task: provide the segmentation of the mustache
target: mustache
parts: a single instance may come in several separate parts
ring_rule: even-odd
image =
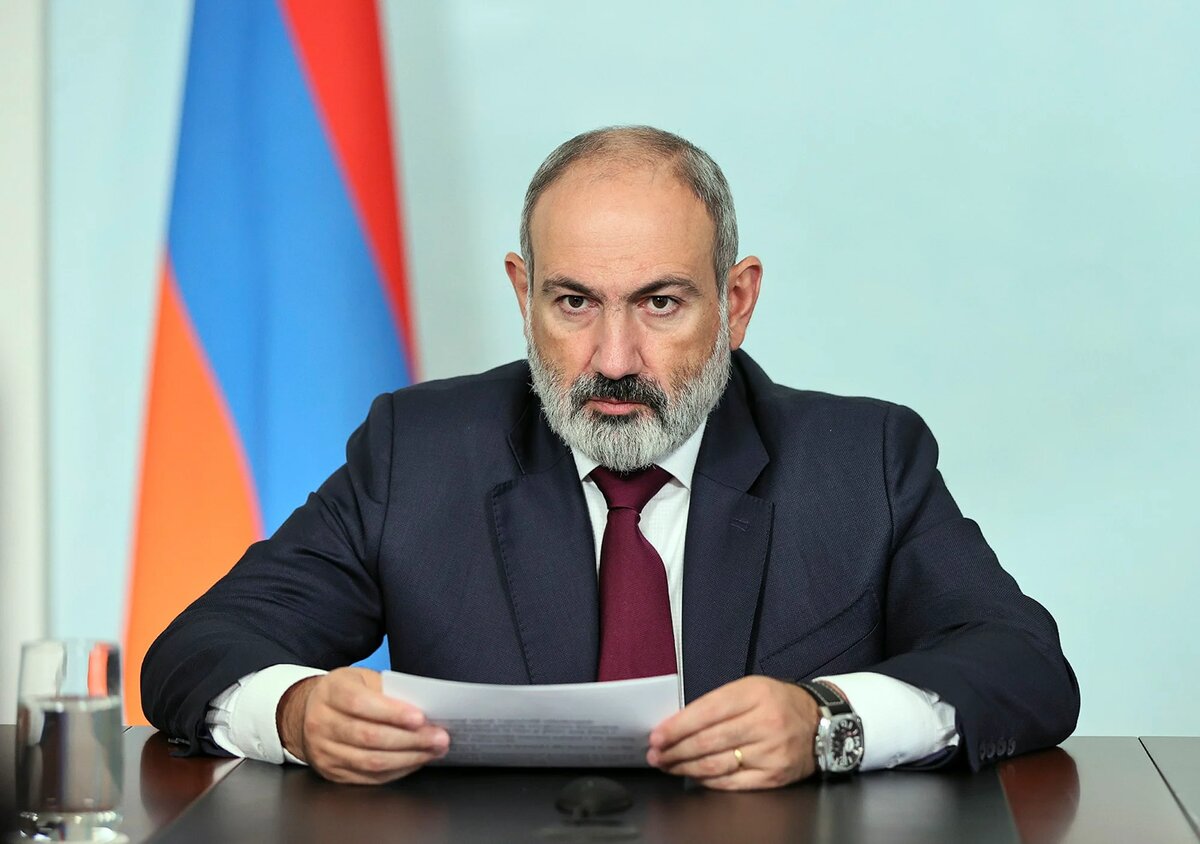
[[[578,412],[589,399],[601,399],[620,402],[640,403],[646,406],[657,415],[661,415],[667,408],[668,400],[666,393],[657,383],[633,374],[615,380],[596,373],[588,375],[582,376],[572,385],[570,393],[572,410]]]

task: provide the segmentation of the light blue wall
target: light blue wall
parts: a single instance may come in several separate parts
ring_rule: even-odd
[[[49,105],[49,404],[50,408],[49,621],[51,635],[119,638],[123,625],[131,531],[158,272],[161,264],[190,13],[190,4],[119,0],[92,4],[54,0],[49,13],[50,100]]]
[[[572,133],[604,123],[648,122],[680,132],[707,148],[725,168],[738,202],[743,245],[767,264],[764,292],[747,346],[776,379],[793,385],[900,400],[922,412],[942,443],[943,470],[963,509],[979,521],[1009,570],[1056,615],[1083,688],[1082,734],[1200,733],[1200,657],[1193,605],[1200,595],[1195,480],[1200,474],[1200,350],[1200,163],[1200,7],[1187,3],[961,4],[689,3],[403,2],[385,7],[395,111],[425,376],[436,377],[481,369],[522,354],[520,328],[500,259],[513,246],[524,185],[543,155]],[[126,557],[152,286],[160,247],[187,8],[112,0],[102,6],[57,2],[52,21],[54,83],[52,272],[55,625],[76,631],[117,622],[105,589]]]

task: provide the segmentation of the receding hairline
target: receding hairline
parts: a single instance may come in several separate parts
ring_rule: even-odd
[[[607,165],[619,171],[638,169],[666,164],[678,169],[685,149],[678,143],[667,143],[656,134],[644,131],[638,127],[618,127],[611,129],[600,130],[581,147],[561,171],[546,186],[569,173],[585,166],[602,167]]]
[[[613,177],[638,170],[665,167],[667,172],[701,201],[713,225],[714,268],[719,292],[724,290],[724,274],[736,259],[737,239],[736,217],[728,185],[720,168],[707,153],[683,137],[649,126],[611,126],[584,133],[560,145],[540,166],[528,188],[522,213],[521,240],[522,252],[530,271],[533,261],[530,227],[533,215],[544,193],[562,180],[588,168],[594,169],[596,179]]]
[[[593,170],[597,179],[611,178],[641,170],[668,167],[671,175],[686,187],[690,187],[683,165],[683,157],[689,143],[683,139],[648,127],[622,127],[601,129],[589,134],[563,165],[552,172],[546,180],[537,185],[539,200],[544,192],[567,177],[580,175],[588,170]],[[536,201],[530,212],[536,209]]]
[[[551,193],[578,185],[587,185],[649,175],[652,181],[667,180],[697,202],[703,208],[707,219],[711,218],[701,198],[696,196],[678,162],[668,156],[658,157],[599,153],[591,157],[574,160],[543,185],[530,212],[529,222],[531,226],[543,199]]]

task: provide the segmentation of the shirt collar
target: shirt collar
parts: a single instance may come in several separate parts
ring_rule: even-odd
[[[700,447],[707,424],[706,418],[691,436],[673,452],[658,460],[656,464],[672,475],[673,479],[685,488],[690,489]],[[571,452],[575,462],[581,482],[600,464],[572,447]]]

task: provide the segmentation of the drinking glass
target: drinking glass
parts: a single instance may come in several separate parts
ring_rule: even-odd
[[[121,819],[119,808],[123,770],[119,647],[111,642],[78,639],[58,640],[48,639],[23,644],[19,681],[16,749],[19,825],[22,838],[40,841],[96,841],[119,842],[127,839],[118,831]]]

